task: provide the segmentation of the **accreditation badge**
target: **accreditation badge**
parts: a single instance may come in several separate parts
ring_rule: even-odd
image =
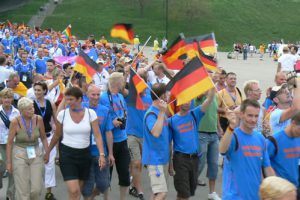
[[[26,147],[27,155],[28,158],[31,159],[36,158],[36,154],[34,146],[28,146],[30,147]]]

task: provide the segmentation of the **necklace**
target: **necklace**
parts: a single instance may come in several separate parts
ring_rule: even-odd
[[[82,106],[81,108],[78,108],[70,109],[74,112],[79,112],[83,110],[84,108]]]

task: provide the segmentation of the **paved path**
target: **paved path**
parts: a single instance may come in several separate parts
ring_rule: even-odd
[[[252,79],[256,79],[260,81],[262,89],[265,90],[269,86],[273,85],[274,75],[276,68],[276,63],[274,62],[266,55],[263,61],[260,61],[257,55],[245,61],[243,60],[230,60],[226,58],[227,53],[219,53],[219,65],[225,68],[228,72],[233,71],[238,74],[238,84],[241,89],[243,84],[247,80]],[[59,168],[57,168],[57,173],[58,185],[53,191],[58,200],[62,200],[67,199],[66,192],[66,188],[61,177]],[[116,173],[114,172],[112,179],[111,189],[110,194],[111,200],[115,200],[119,199],[119,193]],[[198,187],[196,192],[196,196],[190,199],[193,200],[203,200],[207,199],[208,187]],[[143,170],[143,177],[142,179],[145,192],[146,199],[149,199],[150,195],[150,188],[149,179],[146,173],[146,170]],[[176,193],[173,184],[173,180],[171,176],[169,179],[169,187],[168,200],[174,200],[176,197]],[[219,177],[217,181],[217,192],[220,193],[221,191],[221,179],[222,171],[219,167],[220,170]],[[4,199],[5,195],[3,189],[0,192],[0,200]],[[150,51],[147,51],[147,55],[152,56],[155,54]],[[8,179],[4,179],[4,188],[6,188],[7,180]],[[129,197],[130,200],[136,198]],[[201,175],[204,176],[205,172]],[[97,199],[103,199],[98,197]]]

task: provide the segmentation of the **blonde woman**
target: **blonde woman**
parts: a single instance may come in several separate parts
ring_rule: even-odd
[[[43,119],[39,116],[34,114],[34,110],[33,101],[26,97],[22,97],[18,103],[18,108],[21,114],[21,116],[15,118],[10,125],[6,151],[7,163],[7,169],[9,173],[13,173],[16,191],[16,199],[21,200],[39,200],[41,195],[43,184],[43,173],[44,165],[42,152],[39,146],[38,138],[40,138],[46,151],[47,151],[48,147],[47,139],[43,122]]]
[[[272,176],[265,179],[264,179],[260,187],[260,191],[259,192],[261,200],[296,200],[296,196],[297,196],[296,192],[296,188],[293,184],[286,180],[282,178],[274,176]]]

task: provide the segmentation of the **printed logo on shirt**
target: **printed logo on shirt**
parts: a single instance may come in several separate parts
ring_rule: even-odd
[[[262,157],[262,148],[259,146],[242,146],[243,155],[246,157]]]
[[[104,117],[102,116],[98,116],[98,121],[99,125],[102,125],[104,120]]]
[[[285,157],[288,158],[299,158],[300,156],[300,147],[295,147],[293,148],[286,148],[283,150],[285,154]]]
[[[189,123],[182,124],[178,126],[176,126],[177,130],[181,133],[189,132],[189,131],[193,130],[193,123],[191,122],[187,122]]]
[[[119,110],[123,111],[123,109],[121,105],[114,103],[113,102],[113,107],[114,111],[119,111]]]

